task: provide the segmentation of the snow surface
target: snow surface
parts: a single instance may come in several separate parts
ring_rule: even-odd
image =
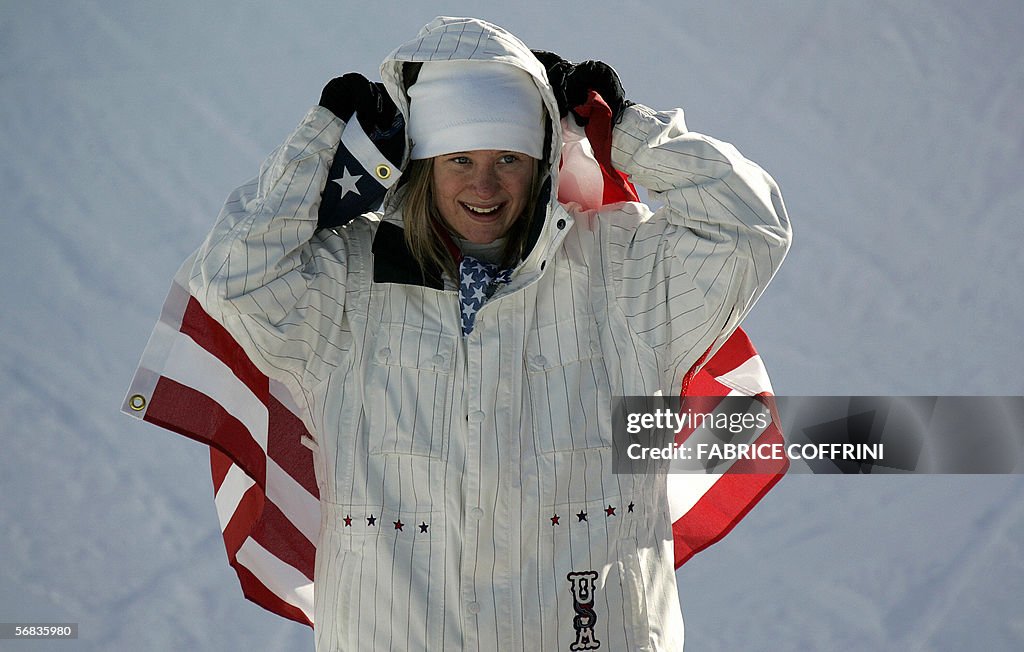
[[[177,265],[201,240],[228,192],[249,177],[317,99],[324,81],[353,69],[375,76],[380,59],[436,14],[477,15],[507,27],[533,46],[554,50],[571,59],[601,58],[617,66],[629,96],[653,107],[684,106],[691,128],[735,143],[779,180],[797,233],[791,256],[746,325],[768,364],[778,394],[1021,395],[1024,208],[1024,4],[1018,0],[723,3],[647,0],[625,3],[518,1],[344,3],[309,0],[287,3],[9,0],[0,3],[0,195],[2,199],[0,355],[0,622],[78,622],[80,639],[61,643],[0,641],[3,650],[312,650],[312,633],[244,601],[223,552],[203,446],[119,415],[118,406]],[[689,650],[1024,650],[1024,480],[1020,477],[788,477],[722,542],[695,558],[679,573]]]

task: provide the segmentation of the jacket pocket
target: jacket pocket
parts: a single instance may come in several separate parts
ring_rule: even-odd
[[[441,650],[444,617],[445,569],[445,521],[443,511],[411,508],[401,509],[359,504],[327,503],[324,507],[324,531],[330,546],[324,553],[325,560],[316,579],[318,649],[349,651],[385,649],[391,640],[390,631],[403,632],[403,650]],[[327,604],[320,605],[321,588]]]
[[[452,335],[428,331],[404,324],[386,323],[381,325],[369,354],[365,403],[370,436],[369,449],[370,454],[403,454],[442,458],[446,449],[446,426],[452,402],[451,372],[455,361],[456,338]]]
[[[611,446],[611,425],[609,381],[595,323],[591,316],[584,315],[578,319],[537,326],[527,337],[525,367],[537,452],[547,453]]]
[[[637,587],[631,578],[640,572],[628,555],[630,545],[619,545],[630,540],[629,532],[637,515],[629,512],[619,497],[607,496],[600,500],[558,503],[545,509],[537,538],[537,566],[525,565],[529,572],[536,572],[537,604],[527,603],[526,614],[533,622],[524,636],[530,648],[548,650],[634,650],[633,643],[640,640],[645,627],[645,609],[636,605],[637,598],[642,599],[642,583]]]
[[[314,613],[316,648],[328,650],[351,650],[353,622],[352,598],[350,594],[354,564],[354,559],[349,540],[342,536],[334,524],[343,508],[327,501],[321,501],[322,532],[316,556],[314,579]]]
[[[651,642],[650,617],[648,609],[647,597],[639,560],[639,546],[636,538],[625,538],[619,542],[619,579],[624,600],[623,613],[625,620],[624,631],[631,640],[627,641],[628,649],[643,652],[652,651]]]

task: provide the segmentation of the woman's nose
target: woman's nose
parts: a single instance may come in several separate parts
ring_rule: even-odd
[[[496,173],[492,168],[483,166],[476,175],[473,186],[475,193],[482,199],[487,199],[496,194],[499,185]]]

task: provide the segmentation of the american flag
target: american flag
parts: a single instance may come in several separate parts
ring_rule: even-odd
[[[122,406],[123,412],[208,445],[216,507],[230,564],[236,571],[245,597],[278,615],[313,626],[314,566],[320,523],[320,505],[311,452],[302,442],[310,438],[299,409],[285,388],[259,371],[225,329],[206,313],[186,288],[193,260],[189,257],[178,272]],[[725,536],[786,472],[787,460],[772,463],[739,461],[720,474],[671,474],[667,476],[677,568],[695,554]],[[637,198],[634,188],[610,166],[610,112],[599,97],[592,97],[586,129],[578,128],[572,119],[565,121],[566,145],[563,154],[559,200],[578,202],[586,208]],[[743,330],[738,330],[685,381],[680,393],[690,397],[756,396],[774,410],[771,387],[764,365]],[[362,153],[368,140],[345,129],[339,151],[340,169],[372,179],[373,166]],[[777,418],[760,434],[757,443],[783,442]],[[382,185],[372,191],[382,197],[386,187]]]

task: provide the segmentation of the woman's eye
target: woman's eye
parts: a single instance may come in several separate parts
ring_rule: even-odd
[[[508,154],[501,157],[501,162],[508,164],[518,161],[518,157],[512,154]]]
[[[463,156],[459,156],[451,159],[451,161],[457,164],[462,165],[467,164],[470,162],[468,157]]]

